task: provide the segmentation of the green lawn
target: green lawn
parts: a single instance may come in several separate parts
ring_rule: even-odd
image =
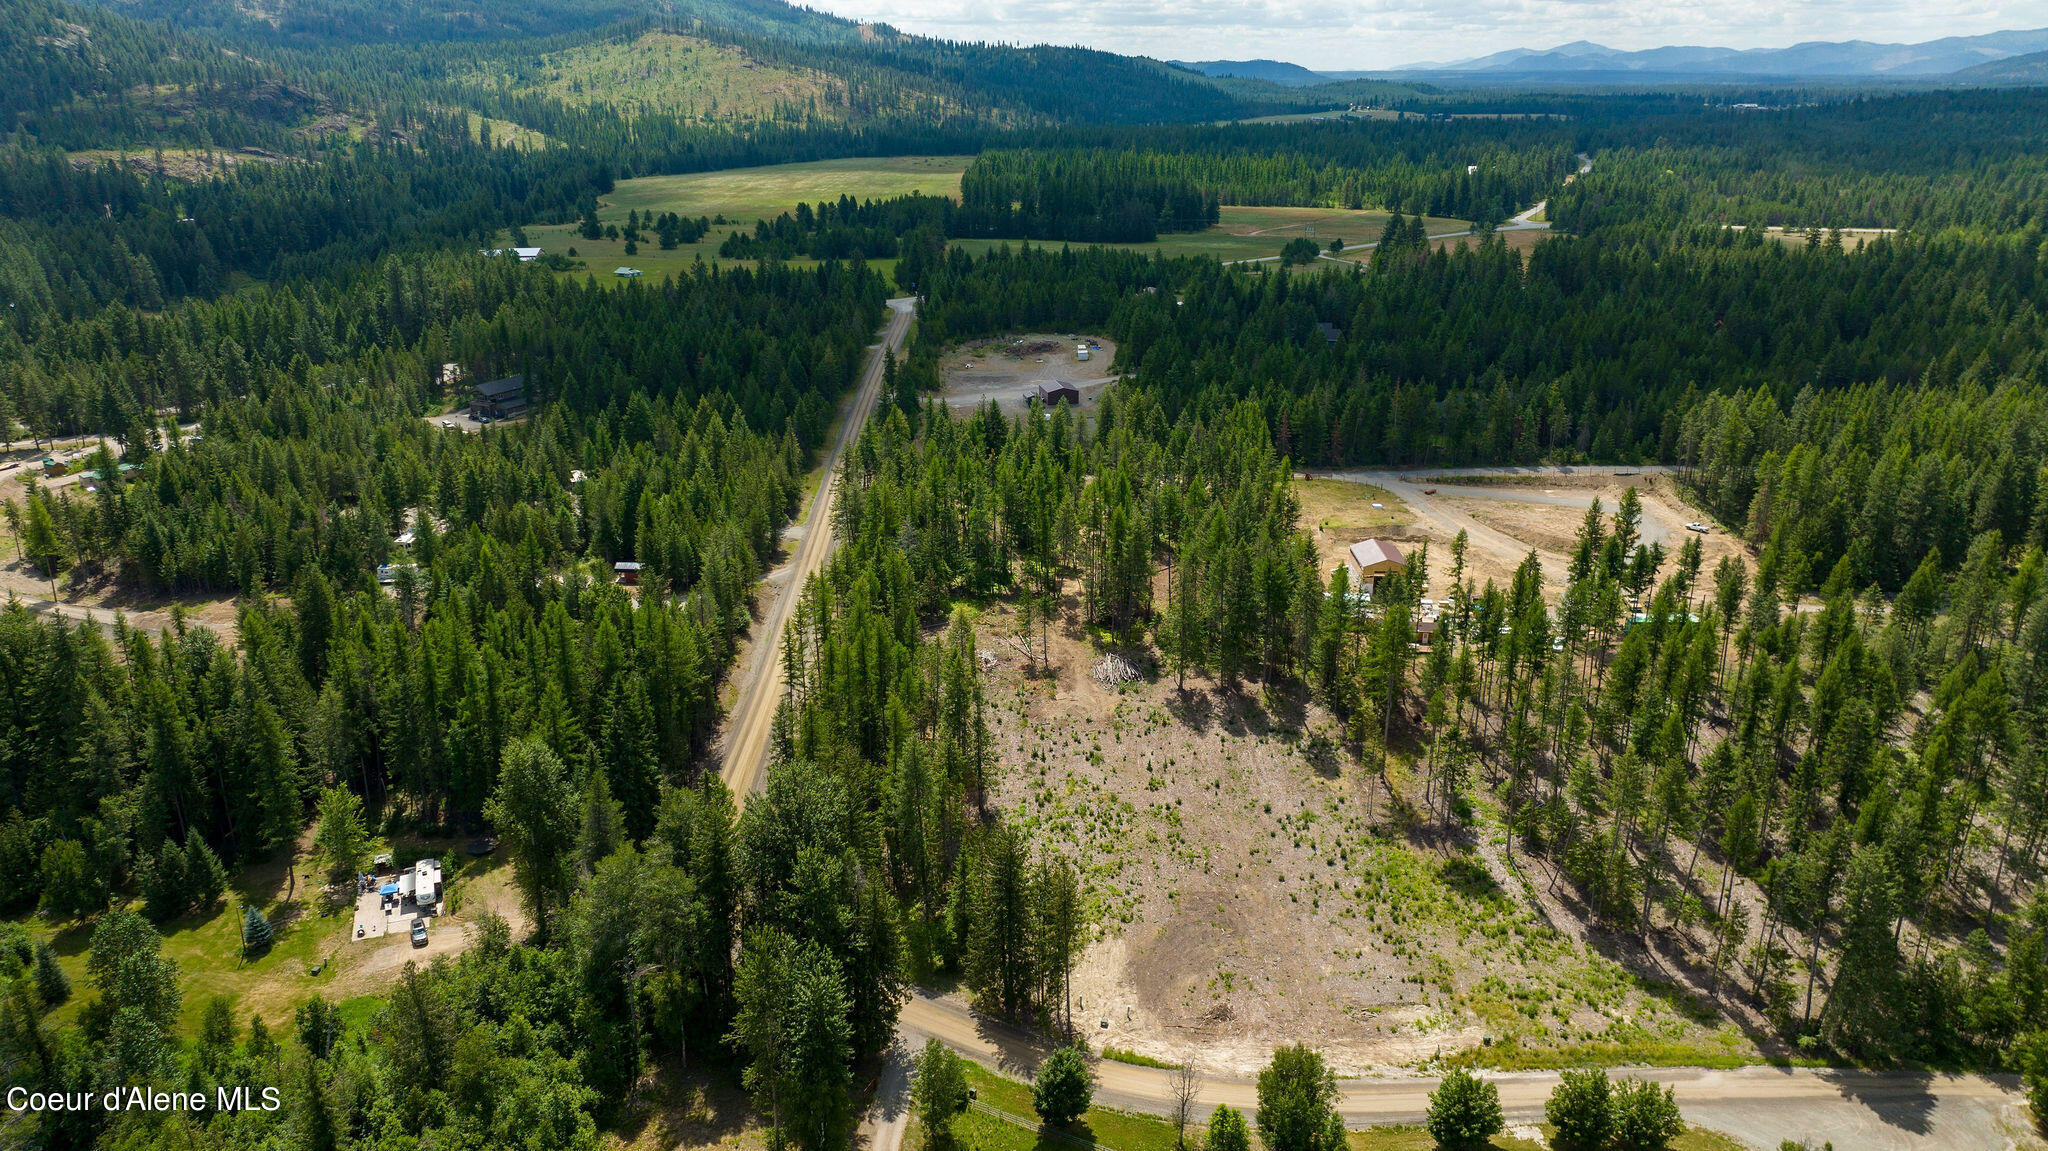
[[[1418,1126],[1395,1125],[1348,1132],[1349,1151],[1434,1151],[1436,1144],[1424,1129]],[[1533,1141],[1503,1134],[1494,1136],[1487,1146],[1502,1151],[1537,1151],[1542,1146]]]
[[[228,996],[240,1020],[260,1014],[276,1035],[289,1025],[294,1009],[318,992],[334,998],[333,987],[343,965],[333,962],[347,944],[353,921],[353,900],[331,909],[308,880],[309,864],[299,859],[297,882],[288,880],[285,854],[247,867],[235,874],[224,899],[210,914],[189,915],[159,925],[163,954],[176,963],[182,1000],[178,1030],[188,1036],[196,1035],[205,1006],[214,995]],[[502,856],[476,860],[462,853],[459,840],[406,837],[377,844],[377,850],[391,850],[400,868],[428,855],[443,859],[450,913],[459,914],[471,880],[508,866]],[[23,921],[31,931],[48,938],[73,986],[73,996],[50,1015],[59,1027],[74,1024],[86,1003],[97,997],[85,974],[94,921],[54,924],[33,916]],[[242,908],[252,903],[270,919],[276,931],[272,945],[259,956],[244,958],[241,947]],[[351,1024],[367,1020],[382,1002],[377,995],[349,996],[341,1005]]]
[[[1170,1151],[1176,1145],[1172,1126],[1159,1118],[1094,1106],[1069,1133],[1123,1151]],[[956,1140],[965,1148],[1001,1147],[1006,1151],[1074,1151],[1071,1145],[971,1111],[956,1128]],[[970,1085],[975,1089],[980,1103],[1028,1119],[1035,1118],[1030,1085],[995,1074],[971,1063],[966,1068]]]
[[[1348,1141],[1350,1151],[1434,1151],[1436,1145],[1425,1130],[1418,1126],[1396,1125],[1349,1132]],[[1718,1132],[1694,1126],[1670,1144],[1670,1151],[1746,1151],[1744,1145]],[[1488,1145],[1498,1151],[1535,1151],[1543,1145],[1530,1140],[1502,1134],[1495,1136]],[[1538,1124],[1547,1141],[1554,1132],[1548,1124]]]
[[[308,972],[333,956],[346,940],[353,916],[349,908],[324,916],[315,892],[311,901],[302,877],[291,900],[281,899],[287,886],[283,858],[249,867],[236,876],[225,899],[211,915],[189,915],[160,925],[164,955],[177,964],[182,1001],[180,1031],[194,1035],[207,1002],[215,994],[229,995],[241,1019],[260,1013],[274,1030],[287,1022],[296,1005],[333,981],[334,965],[328,963],[317,978]],[[94,994],[87,980],[85,967],[92,931],[90,922],[62,925],[49,937],[74,988],[72,998],[51,1014],[58,1025],[70,1024]],[[244,959],[241,952],[242,907],[252,902],[271,919],[277,930],[272,946],[260,956]]]

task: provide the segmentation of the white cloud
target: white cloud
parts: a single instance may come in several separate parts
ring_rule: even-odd
[[[2007,0],[1957,0],[1929,5],[1922,0],[1656,0],[1238,0],[809,0],[838,16],[886,22],[909,32],[955,39],[1078,45],[1166,59],[1280,59],[1326,70],[1380,68],[1418,61],[1467,58],[1513,47],[1543,48],[1583,38],[1626,50],[1673,44],[1708,44],[1741,48],[1784,46],[1807,40],[1915,41],[2043,25],[2044,13],[2036,3]]]

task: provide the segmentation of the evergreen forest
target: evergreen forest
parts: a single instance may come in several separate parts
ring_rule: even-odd
[[[1484,840],[1530,897],[1581,909],[1588,953],[1668,956],[1692,1016],[1741,1035],[1740,1061],[2009,1074],[2048,1109],[2048,348],[2048,89],[1816,87],[1619,92],[1462,90],[1373,79],[1294,89],[1096,51],[938,41],[769,2],[464,5],[311,0],[262,14],[217,0],[10,0],[0,18],[0,433],[0,561],[0,1086],[30,1093],[200,1092],[203,1109],[14,1108],[4,1140],[25,1149],[628,1147],[674,1092],[725,1091],[767,1146],[839,1151],[856,1141],[910,1003],[954,1002],[1047,1048],[1033,1098],[1050,1138],[1080,1139],[1097,1054],[1074,985],[1121,930],[1099,862],[1054,840],[1006,780],[1045,769],[1007,754],[998,682],[1057,692],[1060,650],[1131,662],[1131,690],[1261,709],[1363,800],[1372,849],[1432,851],[1479,871]],[[1633,485],[1498,576],[1480,575],[1465,531],[1366,590],[1319,552],[1314,476],[1570,468],[1662,478],[1711,521],[1666,546]],[[507,255],[544,225],[596,241],[631,180],[801,161],[967,155],[957,195],[794,197],[673,275],[601,283],[564,260]],[[550,68],[653,36],[694,38],[752,66],[837,83],[843,104],[721,120],[660,103],[553,95]],[[375,855],[431,842],[451,865],[451,922],[359,994],[296,941],[344,929]],[[1108,340],[1105,386],[1080,405],[951,403],[957,355],[1034,332]],[[1212,232],[1229,206],[1384,213],[1368,248],[1236,264],[1117,247]],[[1469,1147],[1501,1130],[1499,1095],[1466,1067],[1561,1069],[1600,1058],[1517,1040],[1456,1044],[1401,1071],[1431,1076],[1431,1138]],[[1291,1041],[1258,1074],[1256,1128],[1269,1151],[1348,1147],[1324,1055]],[[1668,1090],[1573,1069],[1552,1096],[1552,1130],[1630,1130],[1596,1146],[1669,1147],[1685,1129]],[[943,1043],[916,1060],[921,1139],[978,1115]],[[685,203],[623,217],[666,250],[706,242],[712,213]],[[750,693],[767,684],[765,768],[730,787]],[[1206,1123],[1216,1151],[1249,1147],[1246,1117],[1222,1107]],[[495,380],[519,415],[477,419],[471,389]],[[275,1105],[218,1109],[216,1091],[246,1087]]]

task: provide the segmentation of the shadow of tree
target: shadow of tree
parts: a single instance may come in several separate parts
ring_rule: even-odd
[[[706,1067],[684,1067],[673,1056],[655,1062],[620,1112],[615,1130],[626,1145],[640,1145],[645,1137],[652,1137],[649,1145],[665,1147],[700,1147],[721,1145],[744,1134],[755,1114],[746,1093],[728,1076]]]
[[[1836,1087],[1843,1096],[1869,1109],[1888,1125],[1920,1135],[1928,1134],[1931,1129],[1930,1118],[1937,1102],[1930,1089],[1934,1078],[1931,1072],[1917,1071],[1876,1073],[1848,1070],[1822,1072],[1822,1078]]]

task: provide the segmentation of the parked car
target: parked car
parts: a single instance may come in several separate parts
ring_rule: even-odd
[[[410,932],[411,942],[414,947],[422,947],[426,945],[429,937],[427,925],[425,919],[415,919],[412,924]]]
[[[440,426],[444,429],[452,430],[455,426],[452,420],[447,420],[445,419],[440,422]]]

